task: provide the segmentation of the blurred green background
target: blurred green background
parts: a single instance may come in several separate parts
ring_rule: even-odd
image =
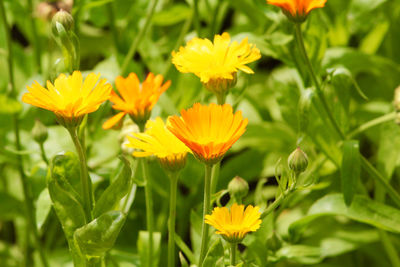
[[[207,103],[216,101],[215,97],[204,89],[195,75],[179,73],[171,63],[171,52],[195,36],[211,39],[216,33],[229,32],[233,39],[239,41],[246,37],[260,49],[262,58],[249,66],[256,72],[252,76],[239,72],[237,85],[226,99],[250,121],[245,134],[232,148],[222,162],[218,190],[223,190],[234,176],[239,175],[249,182],[251,191],[244,203],[260,205],[263,209],[274,198],[278,188],[273,175],[285,173],[287,156],[299,145],[309,156],[309,169],[300,178],[300,189],[286,199],[276,212],[265,218],[261,230],[245,238],[241,256],[245,266],[398,266],[398,249],[400,245],[400,211],[364,170],[354,190],[361,195],[352,211],[340,204],[341,188],[340,163],[342,159],[341,141],[332,128],[320,119],[318,106],[313,106],[304,115],[298,100],[310,97],[311,82],[295,48],[292,25],[277,7],[268,5],[262,0],[199,0],[199,14],[193,13],[193,1],[159,0],[149,26],[127,67],[127,72],[136,72],[141,79],[150,71],[172,81],[172,85],[160,99],[152,114],[165,118],[196,102]],[[74,151],[67,132],[57,124],[53,113],[20,103],[21,96],[35,79],[42,83],[57,76],[61,70],[60,64],[61,52],[51,35],[51,15],[61,8],[73,14],[81,49],[81,71],[100,73],[112,83],[121,72],[121,67],[131,45],[146,22],[149,6],[154,1],[96,0],[33,2],[31,11],[28,0],[2,0],[5,5],[13,46],[15,80],[18,91],[18,101],[8,98],[9,84],[5,30],[2,22],[0,32],[0,266],[23,266],[24,262],[40,264],[38,257],[26,242],[27,229],[24,217],[23,194],[18,178],[16,153],[22,154],[37,209],[38,227],[52,266],[68,266],[71,262],[65,238],[46,192],[46,164],[41,160],[38,146],[30,133],[36,118],[48,127],[49,137],[44,146],[49,158],[63,151]],[[400,0],[328,0],[325,8],[312,11],[303,27],[307,50],[318,75],[324,78],[324,90],[336,119],[346,134],[368,121],[393,112],[393,91],[400,83]],[[121,132],[117,130],[103,130],[100,125],[112,115],[111,104],[107,103],[88,117],[87,140],[90,174],[95,186],[95,195],[99,195],[109,183],[119,163],[117,157],[121,152]],[[203,173],[202,165],[191,157],[180,179],[177,206],[177,233],[196,255],[199,250]],[[396,191],[400,189],[399,180],[400,128],[391,119],[384,123],[352,136],[359,140],[360,151],[391,183]],[[138,187],[133,205],[115,246],[107,255],[107,266],[141,266],[137,243],[139,230],[145,230],[145,213],[144,190]],[[162,235],[159,267],[166,265],[168,199],[168,179],[156,161],[152,161],[150,171],[154,186],[156,228]],[[23,151],[16,152],[10,114],[20,113]],[[37,39],[31,29],[31,15],[36,23]],[[299,120],[308,120],[308,129],[299,128]],[[230,199],[226,195],[221,198],[222,205]],[[35,45],[40,52],[40,58],[36,58]],[[305,71],[297,72],[296,63]],[[278,245],[271,244],[273,235]],[[196,23],[201,26],[196,32]]]

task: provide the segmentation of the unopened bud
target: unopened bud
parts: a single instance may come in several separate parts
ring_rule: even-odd
[[[32,130],[32,134],[35,141],[40,144],[44,143],[47,140],[48,136],[48,132],[46,126],[38,120],[36,120],[34,126]]]
[[[288,159],[288,163],[290,170],[294,171],[296,173],[301,173],[305,171],[308,165],[308,158],[305,152],[304,152],[298,147],[289,155]]]
[[[236,176],[229,182],[228,187],[228,191],[231,197],[235,198],[238,201],[247,196],[249,190],[249,186],[246,180],[238,176]]]
[[[68,11],[60,10],[53,16],[52,21],[52,28],[53,34],[58,35],[59,30],[57,26],[57,23],[61,24],[67,32],[73,30],[74,24],[74,20],[70,13],[66,12]]]

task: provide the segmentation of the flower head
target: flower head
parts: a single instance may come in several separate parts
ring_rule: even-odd
[[[112,117],[103,124],[103,129],[109,129],[119,121],[127,114],[133,119],[136,124],[144,124],[148,119],[154,106],[162,93],[168,89],[171,83],[169,80],[163,84],[163,75],[154,75],[153,73],[149,73],[144,82],[141,85],[136,73],[130,73],[126,79],[120,76],[116,77],[115,83],[120,96],[116,92],[112,91],[110,101],[114,103],[113,108],[121,111],[121,112]]]
[[[53,84],[49,81],[47,81],[47,89],[43,87],[36,81],[30,86],[27,86],[29,92],[24,94],[22,98],[23,102],[45,109],[49,110],[54,112],[60,122],[65,126],[75,126],[80,123],[84,115],[96,111],[103,102],[110,98],[110,93],[112,89],[111,85],[104,79],[100,79],[100,74],[91,73],[83,80],[81,72],[75,70],[72,75],[68,76],[64,74],[60,74]]]
[[[254,73],[246,64],[253,62],[261,57],[260,52],[254,45],[248,43],[248,38],[246,38],[239,43],[236,41],[231,42],[230,35],[226,32],[221,35],[215,35],[213,43],[207,39],[195,38],[188,42],[185,47],[180,47],[178,52],[172,51],[172,62],[181,73],[193,73],[200,78],[201,82],[205,84],[206,88],[216,93],[215,91],[227,91],[233,85],[236,80],[236,74],[239,69],[247,73]]]
[[[185,165],[187,153],[191,150],[171,133],[166,127],[163,121],[159,116],[154,120],[148,120],[146,124],[146,131],[143,133],[133,133],[134,137],[128,136],[129,144],[126,146],[133,148],[143,150],[141,151],[135,151],[132,155],[139,157],[155,156],[159,159],[162,166],[169,171],[176,171],[182,169]]]
[[[290,19],[295,21],[296,22],[301,22],[305,21],[306,18],[310,11],[317,8],[323,8],[327,0],[267,0],[267,3],[270,4],[280,7],[283,11]]]
[[[181,117],[175,116],[169,117],[169,122],[168,129],[179,139],[190,148],[196,157],[207,164],[214,164],[221,160],[227,151],[240,137],[245,131],[248,123],[248,119],[243,119],[240,110],[234,114],[232,108],[229,104],[220,105],[212,104],[206,106],[196,103],[193,107],[186,110],[181,110]]]
[[[221,235],[229,242],[236,243],[240,242],[244,238],[246,234],[250,232],[254,232],[260,228],[261,221],[259,207],[250,205],[245,209],[245,206],[234,203],[229,210],[225,207],[215,207],[211,215],[205,215],[205,223],[211,225],[218,230],[216,233]]]

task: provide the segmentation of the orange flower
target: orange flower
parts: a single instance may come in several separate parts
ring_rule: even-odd
[[[325,4],[327,0],[267,0],[267,3],[270,4],[280,7],[287,16],[291,19],[297,22],[303,22],[306,18],[309,12],[314,9],[324,7]]]
[[[228,150],[240,137],[245,131],[248,123],[248,119],[243,119],[240,110],[233,115],[233,108],[228,104],[221,105],[213,104],[206,106],[196,103],[193,107],[186,110],[181,110],[181,117],[176,116],[172,116],[168,119],[170,124],[167,126],[170,131],[187,146],[189,147],[197,158],[207,164],[214,164],[220,161]]]
[[[109,129],[119,121],[127,114],[130,116],[135,123],[143,125],[149,118],[153,108],[162,93],[168,89],[171,83],[169,80],[163,84],[163,75],[154,75],[153,73],[149,73],[144,82],[141,85],[136,73],[130,73],[128,77],[125,78],[118,76],[115,81],[116,86],[121,96],[119,96],[116,92],[112,91],[110,101],[114,103],[113,108],[122,111],[109,119],[103,124],[103,129]]]

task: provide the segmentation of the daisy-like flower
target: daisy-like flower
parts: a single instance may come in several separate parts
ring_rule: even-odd
[[[205,222],[210,225],[217,229],[216,233],[222,235],[224,239],[231,243],[238,243],[242,241],[246,234],[250,232],[254,232],[260,228],[261,221],[259,207],[250,205],[245,208],[245,206],[234,203],[229,210],[228,208],[224,207],[215,207],[211,215],[206,215]]]
[[[153,73],[149,73],[144,82],[141,85],[136,73],[130,73],[126,79],[120,76],[116,77],[115,84],[120,95],[120,97],[116,92],[112,91],[110,101],[114,103],[113,108],[121,111],[121,112],[112,117],[103,124],[103,129],[109,129],[117,123],[127,114],[131,117],[134,122],[139,125],[144,125],[150,116],[153,108],[162,93],[168,89],[171,83],[169,80],[163,84],[163,75],[154,75]]]
[[[49,81],[47,81],[47,89],[43,87],[36,81],[30,86],[27,86],[29,92],[24,94],[22,98],[23,102],[54,112],[59,122],[67,127],[73,127],[79,125],[84,115],[96,111],[103,102],[110,98],[110,94],[112,90],[112,86],[104,79],[100,79],[100,74],[90,73],[84,80],[80,71],[74,71],[69,77],[64,74],[60,74],[53,84]]]
[[[311,10],[324,7],[325,4],[327,0],[267,0],[267,3],[270,4],[280,7],[287,17],[292,20],[296,22],[304,22],[307,17],[307,16]]]
[[[181,117],[175,116],[168,117],[169,122],[168,129],[179,139],[190,148],[196,157],[201,161],[209,165],[215,164],[221,160],[227,151],[240,137],[245,131],[248,123],[248,119],[243,119],[241,112],[237,111],[234,115],[232,107],[228,104],[221,105],[213,104],[206,106],[196,103],[193,107],[186,110],[181,110]]]
[[[260,52],[254,45],[248,43],[248,38],[246,38],[239,43],[236,41],[231,42],[230,35],[226,32],[221,35],[215,35],[213,43],[207,39],[194,38],[187,43],[185,47],[180,47],[178,52],[172,51],[172,62],[181,73],[193,73],[198,76],[207,89],[216,94],[222,94],[227,92],[236,82],[236,74],[239,70],[250,74],[254,73],[246,64],[250,63],[257,60],[261,57]]]
[[[146,131],[143,133],[133,133],[134,137],[128,136],[129,143],[125,146],[136,149],[143,150],[133,152],[133,156],[140,157],[156,156],[159,160],[162,166],[167,170],[174,172],[183,168],[186,162],[186,157],[188,152],[191,153],[190,149],[169,131],[160,117],[158,117],[154,120],[148,120],[146,124]]]

